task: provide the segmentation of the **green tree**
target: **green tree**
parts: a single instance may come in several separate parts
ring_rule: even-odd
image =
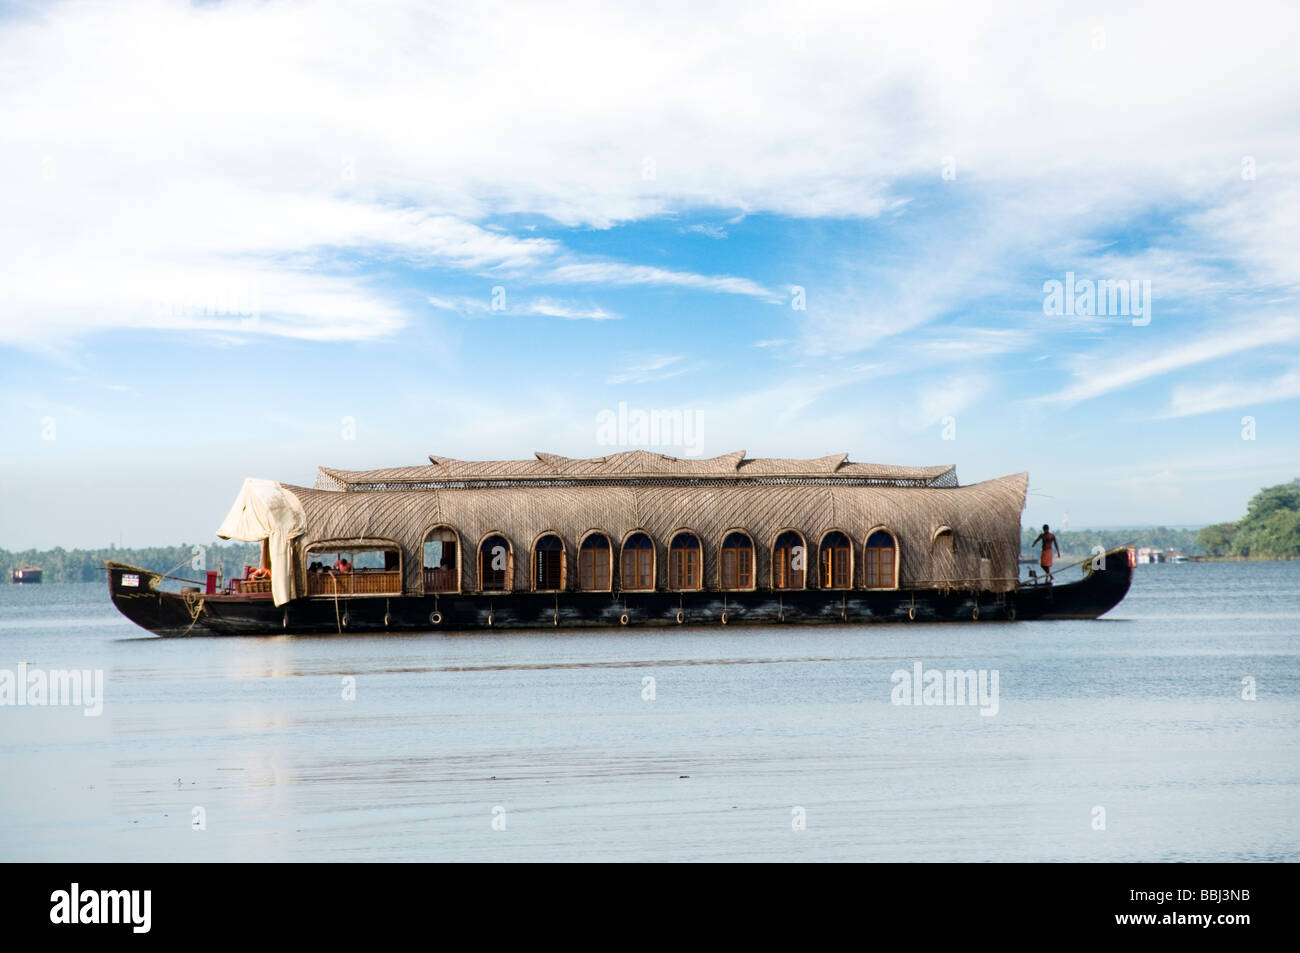
[[[1142,527],[1104,530],[1053,530],[1061,547],[1064,558],[1068,561],[1082,558],[1090,554],[1097,545],[1107,549],[1121,545],[1148,546],[1177,551],[1191,555],[1201,554],[1205,550],[1198,540],[1197,531],[1164,527]],[[1041,527],[1035,525],[1022,528],[1022,551],[1030,552],[1032,542]]]
[[[1300,478],[1287,483],[1265,488],[1255,495],[1248,504],[1246,516],[1239,522],[1233,542],[1233,552],[1239,556],[1262,559],[1300,558]]]
[[[1197,535],[1197,543],[1209,556],[1223,556],[1231,553],[1237,529],[1237,523],[1221,523],[1204,527]]]

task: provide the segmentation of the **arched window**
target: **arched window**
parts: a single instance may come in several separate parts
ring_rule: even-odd
[[[498,534],[491,534],[483,539],[478,550],[478,577],[481,591],[511,591],[513,578],[513,553],[509,540]]]
[[[823,537],[820,546],[820,586],[825,589],[848,589],[852,587],[852,545],[848,535],[838,531],[830,531]]]
[[[735,531],[725,535],[720,554],[720,588],[727,590],[747,590],[754,588],[754,549],[751,537],[743,531]]]
[[[591,532],[581,541],[579,555],[579,588],[586,591],[610,591],[612,582],[612,547],[609,538],[602,532]]]
[[[685,531],[678,533],[673,537],[669,547],[669,589],[678,590],[700,589],[702,585],[702,548],[699,538],[693,532]]]
[[[786,531],[779,535],[773,544],[772,583],[774,589],[805,589],[807,558],[805,541],[801,534],[795,531]]]
[[[439,526],[431,529],[426,535],[423,547],[423,588],[426,593],[451,593],[460,591],[460,549],[458,533],[450,526]]]
[[[623,590],[638,591],[646,591],[653,590],[655,586],[655,547],[650,537],[643,532],[635,532],[625,539],[622,549],[620,586]]]
[[[540,537],[533,546],[533,587],[535,591],[562,591],[566,585],[565,546],[560,536],[548,533]]]
[[[880,529],[871,533],[866,542],[864,554],[865,587],[871,589],[896,589],[897,551],[895,539],[887,530]]]

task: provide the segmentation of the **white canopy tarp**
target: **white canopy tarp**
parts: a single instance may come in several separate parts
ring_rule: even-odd
[[[265,479],[247,478],[237,499],[216,534],[220,538],[252,542],[269,541],[271,584],[274,605],[278,606],[292,600],[292,540],[306,530],[306,520],[301,501],[280,483]]]

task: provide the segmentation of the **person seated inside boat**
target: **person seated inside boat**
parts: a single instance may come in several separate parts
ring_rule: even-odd
[[[398,553],[386,550],[384,553],[384,571],[397,571],[399,567],[398,563],[399,561]]]
[[[351,564],[346,557],[340,557],[340,559],[336,561],[333,568],[335,572],[346,574],[351,572],[352,569]]]
[[[1047,583],[1052,583],[1053,547],[1055,548],[1056,555],[1060,555],[1060,549],[1055,536],[1050,531],[1048,524],[1043,524],[1042,531],[1035,539],[1031,545],[1037,545],[1041,540],[1042,546],[1040,565],[1046,574]]]

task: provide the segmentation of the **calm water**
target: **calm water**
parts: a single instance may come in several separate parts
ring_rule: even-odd
[[[101,584],[0,588],[0,669],[104,669],[105,709],[96,719],[73,707],[0,707],[0,859],[55,860],[639,860],[1300,860],[1300,563],[1143,565],[1127,600],[1104,621],[819,628],[710,629],[564,634],[154,639],[116,615]],[[998,670],[1000,708],[992,717],[971,706],[892,705],[893,671],[925,668]],[[1245,677],[1255,678],[1257,701],[1242,700]],[[344,700],[344,678],[355,678],[355,700]],[[206,830],[192,829],[195,807],[203,808]],[[1093,830],[1096,807],[1105,809],[1105,830]]]

